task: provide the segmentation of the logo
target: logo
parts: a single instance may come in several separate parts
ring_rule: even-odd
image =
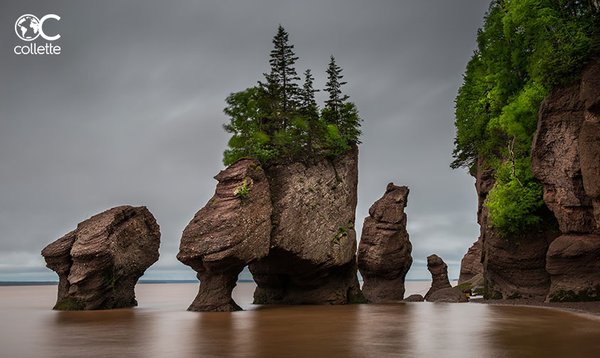
[[[57,55],[61,53],[61,47],[50,43],[61,38],[61,34],[47,34],[44,30],[44,23],[49,20],[60,21],[60,16],[53,14],[48,14],[38,19],[35,15],[29,14],[23,14],[15,21],[15,33],[20,40],[30,43],[27,45],[18,45],[14,47],[14,53],[18,55],[39,55],[48,54]],[[33,41],[40,37],[46,41],[49,41],[44,44],[39,44]]]

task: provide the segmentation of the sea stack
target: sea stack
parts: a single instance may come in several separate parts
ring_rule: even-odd
[[[369,216],[365,218],[358,253],[358,266],[364,281],[362,291],[368,301],[374,303],[400,301],[404,298],[405,286],[405,277],[412,264],[411,252],[412,248],[406,228],[407,218],[404,209],[407,204],[409,189],[405,186],[399,186],[389,183],[383,196],[372,205],[369,210]]]
[[[240,272],[248,263],[266,256],[269,251],[272,207],[268,180],[258,161],[243,158],[219,173],[215,178],[218,182],[214,196],[209,201],[194,217],[184,230],[177,259],[196,270],[200,285],[198,294],[188,309],[192,311],[233,311],[242,309],[234,302],[231,296]]]
[[[357,278],[356,255],[356,235],[354,229],[357,181],[357,150],[354,146],[349,152],[335,159],[323,159],[312,163],[294,162],[261,167],[258,161],[251,159],[240,159],[215,177],[219,181],[215,194],[208,204],[198,212],[183,232],[178,259],[198,272],[200,291],[188,310],[201,311],[231,311],[241,309],[230,296],[243,267],[248,266],[257,285],[254,295],[254,304],[344,304],[364,301]]]
[[[157,261],[159,256],[160,230],[156,220],[146,207],[119,206],[100,213],[78,224],[76,229],[45,247],[42,252],[48,267],[59,274],[58,296],[54,310],[91,310],[120,308],[136,306],[134,287],[147,268]]]
[[[432,276],[432,283],[431,287],[428,291],[425,296],[425,300],[429,300],[430,296],[435,292],[443,289],[452,288],[448,278],[447,265],[442,259],[442,258],[434,254],[427,257],[427,268]]]
[[[272,226],[269,251],[266,257],[251,263],[249,267],[257,286],[254,296],[254,303],[261,304],[344,304],[364,301],[357,278],[356,255],[356,235],[354,227],[357,198],[358,166],[358,149],[353,145],[350,151],[334,159],[323,159],[310,163],[296,162],[272,165],[265,169],[269,179],[273,209],[271,218]]]

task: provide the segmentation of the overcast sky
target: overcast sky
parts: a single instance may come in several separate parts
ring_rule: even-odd
[[[1,1],[0,7],[0,280],[54,280],[58,277],[45,267],[39,250],[94,214],[121,204],[146,205],[162,227],[161,259],[147,272],[146,278],[193,279],[195,272],[175,260],[182,229],[213,194],[228,136],[221,127],[228,120],[222,112],[227,94],[253,86],[268,69],[268,56],[278,23],[285,27],[299,57],[297,72],[312,68],[317,87],[323,88],[329,55],[334,54],[348,82],[344,90],[356,104],[364,121],[360,150],[357,225],[359,230],[371,204],[382,195],[388,182],[409,186],[408,225],[414,261],[408,278],[428,278],[425,256],[437,252],[449,265],[451,277],[457,277],[460,259],[478,235],[474,181],[466,172],[449,170],[454,133],[453,102],[466,64],[475,46],[475,37],[489,2],[484,0],[341,1],[147,1],[14,1]],[[26,12],[40,17],[51,12],[62,17],[59,22],[49,20],[45,29],[48,34],[60,33],[61,55],[16,56],[12,47],[24,44],[14,33],[15,20]]]

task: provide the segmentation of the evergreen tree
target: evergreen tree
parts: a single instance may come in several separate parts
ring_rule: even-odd
[[[590,58],[597,56],[600,46],[596,47],[600,25],[597,0],[493,0],[477,37],[478,48],[467,66],[463,83],[455,100],[455,120],[456,132],[453,168],[464,167],[471,169],[480,160],[495,172],[495,183],[486,199],[485,205],[489,211],[489,223],[507,237],[517,237],[520,233],[543,223],[546,218],[544,207],[542,186],[531,171],[531,145],[537,122],[540,103],[550,90],[556,86],[572,83]]]
[[[326,158],[335,158],[346,153],[350,149],[352,144],[359,143],[358,138],[360,134],[360,120],[355,104],[347,102],[348,96],[342,95],[341,86],[347,82],[342,82],[341,68],[335,64],[333,55],[327,71],[328,77],[327,88],[329,98],[321,114],[315,98],[314,79],[309,69],[304,74],[304,83],[301,88],[297,83],[300,79],[293,67],[297,59],[288,40],[288,33],[280,26],[273,40],[274,48],[270,53],[271,72],[265,75],[264,83],[259,81],[257,86],[230,95],[226,100],[227,106],[224,111],[229,117],[229,122],[223,128],[232,135],[224,154],[224,164],[229,165],[244,157],[256,158],[265,166],[296,161],[312,162]]]
[[[341,87],[347,83],[342,81],[343,75],[341,75],[342,69],[336,64],[334,56],[331,54],[330,62],[326,71],[327,75],[327,81],[325,90],[328,94],[328,100],[325,101],[325,106],[323,116],[327,123],[339,125],[341,122],[341,112],[345,102],[350,98],[346,95],[342,95]]]
[[[342,68],[336,64],[334,56],[331,56],[327,71],[327,80],[325,91],[327,91],[329,96],[325,103],[325,107],[322,115],[326,123],[335,125],[338,128],[336,133],[332,128],[328,131],[334,138],[339,136],[344,145],[340,147],[336,151],[343,151],[347,149],[347,144],[354,143],[359,143],[358,139],[361,133],[360,128],[360,120],[356,106],[352,103],[347,101],[349,97],[342,93],[341,87],[347,83],[343,80]],[[340,139],[333,139],[334,142],[340,142]]]
[[[305,122],[305,126],[306,130],[305,134],[307,150],[310,156],[315,154],[316,150],[319,146],[319,138],[323,137],[324,130],[319,115],[319,110],[315,98],[315,93],[320,91],[318,89],[314,89],[314,79],[310,69],[307,69],[304,74],[305,80],[299,97],[300,103],[300,107],[299,111]]]
[[[260,87],[267,103],[270,113],[270,120],[276,122],[270,126],[277,130],[285,130],[297,107],[297,99],[299,91],[298,85],[296,81],[300,80],[294,67],[295,63],[298,59],[293,50],[294,46],[289,44],[289,35],[280,24],[277,33],[273,39],[274,48],[270,53],[270,62],[271,70],[269,74],[264,74],[266,83],[259,82]]]

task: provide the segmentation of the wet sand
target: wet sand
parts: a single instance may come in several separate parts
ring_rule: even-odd
[[[487,300],[480,298],[476,298],[471,300],[472,303],[478,303],[503,306],[526,306],[544,308],[553,309],[582,314],[586,314],[600,317],[600,301],[590,302],[544,302],[524,299],[502,300]]]

